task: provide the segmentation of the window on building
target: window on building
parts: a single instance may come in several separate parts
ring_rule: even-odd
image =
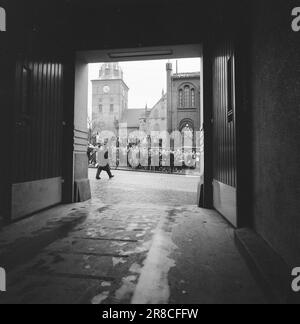
[[[110,104],[110,113],[113,113],[114,111],[114,104]]]
[[[192,122],[193,121],[189,121],[185,120],[181,122],[180,127],[180,131],[182,135],[182,143],[183,147],[193,145],[194,139],[194,126]]]
[[[190,88],[189,86],[185,86],[184,89],[184,107],[187,108],[190,106]]]
[[[181,132],[184,133],[184,132],[188,133],[192,133],[193,131],[193,126],[190,124],[188,123],[183,126],[185,127],[183,127]]]
[[[105,75],[108,76],[109,76],[110,72],[110,69],[108,64],[105,69]]]
[[[103,111],[103,105],[101,104],[99,104],[99,113],[102,113]]]
[[[195,89],[191,89],[191,107],[194,108],[195,106]]]
[[[181,88],[179,91],[179,107],[182,108],[183,106],[183,91]]]
[[[194,125],[192,121],[190,120],[185,119],[183,120],[182,120],[179,126],[180,133],[181,132],[193,132],[194,130]]]

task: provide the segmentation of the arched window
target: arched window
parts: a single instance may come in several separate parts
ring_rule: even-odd
[[[179,89],[179,108],[195,108],[196,106],[196,93],[194,85],[190,84],[191,85],[188,84],[184,85]]]
[[[185,86],[184,89],[184,107],[187,108],[190,106],[190,88],[189,86]]]
[[[185,120],[182,120],[179,126],[179,130],[182,136],[182,143],[183,147],[189,147],[194,145],[194,126],[193,121],[188,119],[183,119]]]
[[[182,133],[187,133],[189,135],[193,133],[194,129],[193,130],[193,125],[190,123],[188,122],[184,124],[181,129],[181,133],[184,134]]]
[[[179,107],[182,108],[183,108],[183,91],[181,88],[179,91]]]
[[[194,108],[195,106],[195,89],[191,89],[191,107]]]

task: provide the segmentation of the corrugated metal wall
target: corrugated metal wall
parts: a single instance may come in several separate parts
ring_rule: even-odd
[[[214,52],[213,69],[213,151],[214,169],[213,171],[214,179],[232,187],[236,187],[236,126],[235,111],[236,107],[235,100],[235,79],[234,54],[233,47],[228,43],[220,47]],[[232,93],[231,99],[229,93],[231,87]],[[231,65],[231,73],[229,71]]]
[[[61,63],[40,61],[28,61],[20,60],[17,64],[16,69],[15,84],[15,112],[14,110],[15,130],[13,156],[13,183],[17,183],[57,177],[62,175],[61,169],[62,159],[62,144],[63,89],[63,68]]]

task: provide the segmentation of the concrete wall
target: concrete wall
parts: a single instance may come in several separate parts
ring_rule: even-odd
[[[59,176],[58,178],[46,179],[36,181],[21,183],[13,184],[12,189],[12,220],[18,219],[61,202],[62,192],[62,180]]]
[[[253,7],[253,19],[251,37],[251,102],[253,125],[253,190],[254,201],[253,212],[255,230],[292,266],[300,265],[300,255],[299,251],[300,243],[300,183],[299,170],[300,152],[299,147],[300,135],[300,33],[293,32],[291,28],[291,9],[296,6],[296,2],[288,0],[280,1],[256,1]]]

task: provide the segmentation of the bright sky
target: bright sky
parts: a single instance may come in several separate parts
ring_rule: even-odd
[[[151,61],[143,61],[121,62],[120,65],[122,67],[124,74],[124,80],[129,88],[129,97],[128,108],[144,108],[147,103],[148,108],[152,108],[157,101],[161,98],[162,90],[166,91],[166,66],[167,60],[153,60]],[[191,58],[189,59],[178,59],[178,73],[189,72],[200,72],[200,58]],[[99,69],[102,64],[103,63],[89,64],[89,101],[88,105],[89,109],[89,115],[91,115],[92,105],[92,88],[90,80],[97,79],[99,75]],[[170,61],[173,65],[173,72],[176,73],[176,60],[169,60]]]

